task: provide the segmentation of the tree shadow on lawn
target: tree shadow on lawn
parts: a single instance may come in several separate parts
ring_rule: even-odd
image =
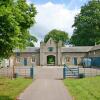
[[[4,96],[0,95],[0,100],[14,100],[8,96]]]

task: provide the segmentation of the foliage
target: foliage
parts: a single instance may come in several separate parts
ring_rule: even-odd
[[[0,0],[0,58],[6,58],[10,56],[15,48],[23,48],[27,45],[27,41],[30,35],[28,29],[35,23],[35,19],[34,18],[36,14],[36,10],[33,4],[28,5],[26,2],[26,0]]]
[[[30,79],[18,78],[14,80],[13,80],[6,78],[0,78],[0,100],[15,100],[18,95],[30,84],[32,83],[32,80]]]
[[[100,88],[99,90],[100,85],[97,83],[100,83],[100,77],[99,76],[97,77],[86,78],[80,79],[66,79],[65,78],[64,83],[67,87],[70,92],[74,98],[72,99],[77,100],[100,100]]]
[[[37,38],[32,35],[29,35],[27,42],[27,46],[34,47],[34,42],[37,42],[38,41]]]
[[[55,62],[55,57],[53,56],[48,56],[47,61],[48,64],[54,64]]]
[[[75,21],[73,27],[75,27],[74,32],[74,33],[71,38],[71,42],[75,45],[82,46],[80,45],[84,46],[83,45],[85,46],[90,45],[88,46],[95,45],[95,43],[99,44],[100,42],[100,0],[92,0],[87,3],[89,4],[85,4],[85,5],[81,7],[81,10],[79,14],[75,17]]]
[[[54,30],[50,31],[46,36],[45,34],[44,42],[47,42],[51,37],[55,42],[59,42],[61,40],[63,43],[66,42],[67,38],[68,40],[68,33],[65,32],[60,30],[52,29]]]

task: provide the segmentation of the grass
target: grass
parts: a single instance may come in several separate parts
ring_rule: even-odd
[[[72,96],[73,96],[74,100],[100,100],[100,77],[99,76],[97,77],[86,78],[80,79],[65,79],[64,81],[65,87],[66,85],[68,89]]]
[[[32,83],[32,79],[18,78],[13,80],[6,78],[0,78],[0,100],[15,100],[18,95],[30,84]]]

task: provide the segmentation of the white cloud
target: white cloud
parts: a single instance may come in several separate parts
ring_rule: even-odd
[[[48,2],[48,3],[40,5],[36,5],[36,6],[38,13],[36,17],[36,21],[37,23],[33,26],[35,27],[32,27],[30,31],[31,31],[31,33],[39,38],[39,40],[43,39],[44,35],[48,33],[47,32],[51,30],[56,28],[57,29],[58,29],[68,32],[70,36],[71,36],[71,35],[73,32],[72,26],[74,22],[74,18],[77,13],[79,13],[80,10],[78,9],[70,10],[63,4],[54,4],[50,2]]]

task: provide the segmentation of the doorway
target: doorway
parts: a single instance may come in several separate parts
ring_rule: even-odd
[[[48,55],[47,58],[47,64],[50,65],[55,65],[55,56],[51,55]]]
[[[27,58],[24,58],[24,66],[27,66]]]

